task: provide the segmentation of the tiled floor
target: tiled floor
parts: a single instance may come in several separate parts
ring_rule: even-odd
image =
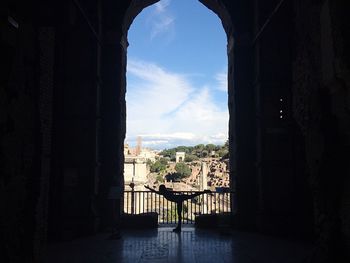
[[[46,259],[46,263],[56,263],[60,262],[69,263],[78,263],[82,262],[87,263],[106,263],[137,262],[141,263],[178,262],[195,262],[202,263],[211,262],[218,263],[223,262],[246,263],[296,263],[303,262],[306,257],[310,254],[312,247],[309,245],[256,234],[226,231],[200,230],[196,230],[193,228],[183,228],[182,233],[174,233],[171,228],[160,228],[156,230],[123,231],[123,237],[119,240],[109,240],[108,235],[103,234],[88,238],[71,241],[58,244],[50,245]]]

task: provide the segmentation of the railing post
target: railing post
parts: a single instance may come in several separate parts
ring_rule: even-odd
[[[126,213],[131,213],[133,215],[141,213],[148,212],[151,206],[151,211],[154,211],[158,213],[158,223],[163,224],[167,224],[174,223],[172,218],[176,218],[177,212],[176,205],[175,205],[164,198],[164,196],[155,194],[155,193],[143,191],[135,191],[135,187],[134,183],[129,183],[131,191],[125,191],[124,195],[126,206]],[[206,193],[200,196],[196,197],[197,201],[191,200],[187,200],[183,203],[182,218],[182,223],[193,223],[197,214],[203,214],[201,215],[210,214],[212,215],[219,214],[231,213],[232,216],[234,204],[234,192],[230,191],[228,192],[211,192],[210,194]],[[191,194],[196,193],[191,191],[182,191],[183,194]]]
[[[134,188],[135,184],[132,182],[128,185],[131,187],[131,214],[134,214],[135,213],[134,204]]]

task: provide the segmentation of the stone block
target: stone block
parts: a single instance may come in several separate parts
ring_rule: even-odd
[[[158,213],[154,212],[149,212],[151,213],[143,213],[134,215],[128,214],[126,214],[122,215],[122,227],[125,228],[136,228],[140,229],[145,228],[157,228],[158,226]]]

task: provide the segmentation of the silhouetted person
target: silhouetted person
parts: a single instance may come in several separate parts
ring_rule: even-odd
[[[182,212],[183,202],[186,200],[191,199],[202,194],[211,192],[210,190],[206,190],[192,194],[180,194],[177,192],[169,191],[163,184],[159,186],[159,191],[157,191],[145,185],[144,187],[155,193],[162,195],[168,200],[172,202],[175,202],[177,206],[178,222],[178,223],[177,227],[172,231],[176,232],[180,232],[181,230]]]

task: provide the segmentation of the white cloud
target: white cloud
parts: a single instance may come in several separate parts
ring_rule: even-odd
[[[127,101],[127,140],[131,145],[136,140],[136,136],[142,136],[144,144],[150,147],[159,148],[176,146],[181,144],[188,145],[192,145],[200,143],[213,143],[218,144],[222,143],[227,139],[228,115],[228,110],[221,110],[219,106],[214,101],[210,89],[206,87],[196,87],[190,83],[189,77],[181,74],[170,72],[153,63],[149,63],[133,60],[129,60],[127,70],[128,70]]]
[[[174,132],[176,133],[172,133],[166,134],[167,133],[162,134],[158,133],[154,134],[141,134],[140,136],[146,139],[152,139],[150,140],[159,139],[165,139],[165,141],[168,141],[172,139],[191,140],[192,140],[196,137],[193,133],[179,132]]]
[[[171,1],[169,0],[164,0],[157,2],[155,5],[156,12],[160,13],[165,12],[167,7],[169,6]]]
[[[128,60],[127,72],[137,80],[128,84],[128,90],[133,91],[127,94],[129,100],[131,113],[144,114],[148,115],[147,109],[154,111],[151,115],[160,117],[162,115],[170,113],[181,105],[189,96],[193,89],[185,77],[179,74],[171,73],[166,71],[155,64],[138,61]]]
[[[164,0],[157,2],[153,7],[152,5],[153,11],[150,15],[148,21],[150,24],[150,39],[152,40],[157,37],[157,36],[166,34],[170,37],[173,37],[175,33],[175,18],[169,9],[169,6],[171,2],[170,0]]]
[[[151,40],[152,40],[157,36],[163,33],[169,32],[173,33],[174,27],[173,29],[175,19],[173,17],[167,16],[163,16],[165,17],[162,17],[156,21],[153,22],[152,29],[150,35]]]
[[[144,140],[142,144],[145,146],[153,147],[157,147],[159,145],[165,145],[169,143],[169,141],[165,140],[146,140],[145,142]]]
[[[149,134],[141,134],[142,140],[142,144],[147,147],[158,149],[170,148],[182,145],[188,145],[207,144],[211,143],[216,144],[223,144],[227,139],[227,135],[223,134],[225,133],[210,135],[199,135],[192,133],[187,133],[183,136],[179,133],[174,133],[172,134],[154,134],[150,136]],[[136,144],[136,140],[129,140],[133,145]]]
[[[167,133],[159,134],[161,133],[151,134],[140,134],[141,138],[142,137],[145,144],[159,143],[166,144],[172,144],[176,142],[177,144],[175,145],[181,145],[181,143],[179,144],[177,143],[182,142],[182,144],[191,144],[191,142],[196,141],[203,141],[203,140],[207,142],[207,139],[212,136],[205,136],[192,133],[188,132],[176,132],[172,133]]]
[[[215,77],[216,81],[217,79],[218,84],[217,89],[221,91],[227,92],[228,87],[227,72],[228,71],[222,71],[224,72],[217,73]]]

